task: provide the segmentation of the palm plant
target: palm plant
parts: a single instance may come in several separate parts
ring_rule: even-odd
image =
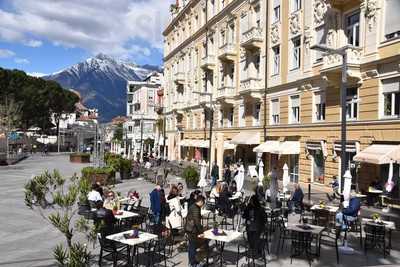
[[[93,243],[96,239],[96,230],[86,218],[80,217],[77,213],[77,202],[82,200],[88,191],[87,182],[79,178],[75,175],[69,179],[62,177],[58,171],[55,170],[51,173],[46,171],[40,175],[32,177],[25,185],[25,202],[26,206],[36,211],[48,222],[64,235],[67,245],[67,249],[61,244],[56,246],[53,252],[55,258],[59,265],[68,267],[83,266],[89,266],[90,252],[85,245],[73,240],[76,233],[83,233],[88,241]]]

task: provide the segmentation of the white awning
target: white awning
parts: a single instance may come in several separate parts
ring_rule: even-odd
[[[184,139],[180,141],[180,146],[191,147],[204,148],[208,148],[209,146],[209,140],[205,140],[191,139]]]
[[[400,145],[393,145],[377,144],[373,144],[365,149],[354,156],[353,160],[355,161],[368,163],[381,165],[382,164],[389,164],[391,161],[400,163]]]
[[[256,145],[260,144],[260,134],[257,132],[240,132],[240,133],[233,137],[233,138],[230,142],[231,144],[240,145]]]
[[[276,141],[266,141],[266,142],[254,148],[253,151],[259,153],[267,153],[283,155],[300,154],[300,142],[298,141],[286,141],[282,142]]]
[[[230,141],[224,141],[224,150],[233,150],[235,149],[235,145],[230,143]]]
[[[300,154],[300,142],[298,141],[285,141],[280,144],[279,153],[281,155],[293,155]]]
[[[271,151],[279,151],[280,142],[279,141],[275,141],[271,140],[263,143],[254,148],[253,151],[257,153],[274,153]]]

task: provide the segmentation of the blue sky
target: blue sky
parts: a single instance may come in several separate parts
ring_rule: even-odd
[[[29,73],[48,74],[62,69],[99,53],[103,53],[140,64],[162,64],[162,48],[163,44],[162,33],[169,16],[169,5],[175,0],[36,0],[0,0],[0,67],[21,69]]]

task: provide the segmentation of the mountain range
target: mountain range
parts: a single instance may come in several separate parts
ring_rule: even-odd
[[[104,54],[99,54],[96,56],[85,60],[70,67],[49,75],[43,76],[42,78],[56,81],[61,84],[64,88],[78,91],[82,97],[82,101],[88,108],[94,108],[99,109],[100,121],[105,122],[110,121],[113,117],[121,115],[126,115],[126,89],[127,81],[139,81],[144,79],[151,73],[155,71],[162,71],[159,66],[145,65],[140,66],[132,63],[116,59]]]

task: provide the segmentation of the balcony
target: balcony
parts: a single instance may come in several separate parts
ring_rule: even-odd
[[[233,99],[235,95],[235,87],[233,86],[223,86],[219,88],[218,87],[216,99],[219,101],[220,101],[228,103],[233,104]]]
[[[241,40],[241,46],[245,48],[250,50],[255,49],[261,49],[262,47],[263,41],[264,39],[262,35],[262,29],[259,27],[253,26],[255,27],[252,27],[247,31],[243,33]]]
[[[215,60],[215,56],[213,55],[208,55],[204,57],[203,57],[201,61],[201,68],[205,69],[214,70],[216,64]]]
[[[360,67],[362,56],[362,48],[358,47],[350,47],[346,49],[347,60],[347,64],[349,76],[356,77],[360,77]],[[330,54],[323,56],[323,65],[320,72],[336,74],[341,72],[341,69],[343,61],[342,56],[338,54]]]
[[[174,74],[174,82],[177,84],[181,84],[182,86],[185,82],[185,76],[184,72],[178,72]]]
[[[237,55],[237,53],[235,45],[230,43],[226,43],[220,47],[219,50],[219,58],[220,60],[229,61],[234,61]]]
[[[264,86],[262,83],[262,79],[254,77],[250,77],[240,82],[240,88],[239,93],[242,95],[249,95],[254,98],[258,98],[261,99],[263,91]]]

